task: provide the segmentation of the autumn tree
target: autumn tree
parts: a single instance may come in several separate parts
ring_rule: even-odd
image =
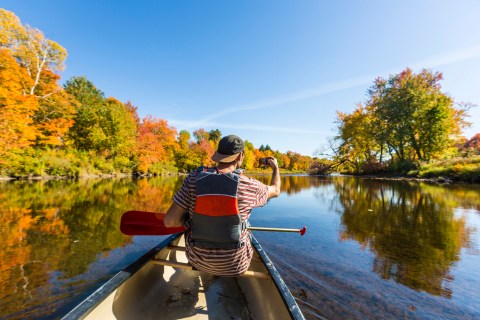
[[[34,116],[34,122],[39,132],[36,141],[36,145],[41,147],[48,146],[63,146],[66,142],[69,130],[74,124],[75,109],[76,103],[75,99],[64,90],[59,84],[60,76],[49,70],[44,70],[36,89],[40,93],[46,93],[38,101],[39,107]]]
[[[388,159],[391,169],[404,171],[412,167],[417,160],[429,160],[445,154],[453,147],[464,127],[469,124],[465,120],[467,108],[461,106],[455,107],[452,98],[441,92],[440,82],[443,78],[441,73],[434,73],[425,69],[416,75],[408,68],[399,74],[391,76],[387,79],[377,78],[372,86],[368,91],[368,98],[365,106],[359,104],[353,113],[349,114],[338,112],[337,117],[338,127],[336,161],[344,163],[345,168],[353,166],[352,172],[361,173],[379,171],[384,167],[384,161]]]
[[[140,124],[140,118],[138,114],[138,107],[135,106],[131,101],[127,101],[125,104],[125,107],[130,114],[137,126]]]
[[[37,127],[36,146],[58,146],[64,144],[64,136],[73,123],[72,119],[74,112],[71,99],[63,91],[57,82],[60,78],[55,72],[62,71],[67,54],[65,49],[57,43],[45,37],[42,32],[27,25],[22,25],[19,18],[12,12],[0,8],[0,48],[7,51],[14,58],[19,67],[24,69],[31,81],[22,81],[22,94],[26,96],[30,95],[37,98],[38,107],[32,117],[33,125]]]
[[[290,167],[290,163],[291,161],[289,157],[286,153],[283,153],[280,158],[281,158],[281,162],[282,164],[281,168],[288,169]]]
[[[349,114],[337,112],[337,116],[338,130],[339,134],[336,138],[340,144],[338,148],[338,157],[337,161],[347,162],[354,167],[355,174],[364,172],[366,165],[377,162],[382,162],[384,149],[382,144],[379,144],[375,138],[376,130],[373,114],[369,112],[362,104],[358,104],[353,113]]]
[[[22,25],[20,19],[12,12],[0,8],[0,46],[9,49],[13,57],[15,57],[20,65],[26,69],[27,73],[33,81],[29,86],[28,93],[32,95],[36,93],[36,89],[41,80],[42,74],[45,70],[56,71],[61,71],[64,67],[64,62],[67,56],[66,50],[56,42],[46,38],[40,30],[31,27]],[[42,92],[43,95],[51,93]]]
[[[452,144],[452,134],[459,134],[459,125],[464,116],[454,106],[452,98],[441,92],[440,82],[442,78],[442,73],[434,73],[425,69],[416,75],[408,68],[399,74],[392,76],[387,80],[379,78],[375,80],[374,84],[368,91],[369,96],[368,107],[374,115],[379,133],[376,139],[386,143],[388,147],[394,151],[395,155],[400,161],[411,160],[428,160],[438,155],[447,147]]]
[[[201,159],[200,164],[206,166],[211,166],[215,163],[211,159],[211,158],[218,146],[221,137],[221,133],[218,129],[208,132],[201,128],[194,131],[193,134],[197,143],[196,145],[191,145],[191,150],[198,154],[196,155]]]
[[[255,166],[256,162],[258,162],[255,156],[255,149],[252,143],[245,139],[244,144],[244,153],[243,166],[246,170],[253,169]]]
[[[186,130],[181,130],[179,133],[178,138],[177,140],[179,145],[182,150],[185,150],[189,148],[189,145],[191,137],[190,133]]]
[[[179,149],[177,149],[174,156],[175,160],[175,165],[178,170],[185,173],[195,169],[201,164],[201,160],[200,156],[193,151],[191,146],[197,143],[191,141],[191,134],[186,130],[181,130],[177,138],[177,142],[179,146]]]
[[[145,173],[150,171],[153,165],[172,162],[174,158],[174,153],[178,147],[176,140],[177,133],[175,128],[169,126],[167,121],[162,119],[146,116],[148,117],[143,118],[139,127],[139,142],[138,157],[139,159],[138,170]]]
[[[480,133],[476,133],[472,138],[465,142],[462,148],[467,154],[480,154]]]
[[[222,134],[220,130],[218,129],[213,130],[209,131],[209,135],[208,139],[217,143],[217,145],[220,140],[222,135]]]
[[[198,129],[193,132],[193,136],[194,136],[197,143],[198,144],[200,144],[202,141],[207,140],[207,142],[210,138],[210,137],[209,133],[202,128],[201,128],[199,129]]]
[[[130,112],[123,103],[113,98],[109,98],[105,100],[104,105],[99,114],[100,115],[98,124],[94,128],[93,135],[97,140],[93,140],[94,144],[99,148],[97,151],[113,158],[120,157],[128,158],[132,156],[135,150],[137,143],[137,125]]]
[[[38,99],[34,96],[25,94],[25,89],[29,87],[32,81],[24,68],[20,67],[7,49],[1,47],[0,52],[0,161],[5,160],[10,156],[12,151],[28,147],[33,144],[38,134],[37,129],[33,124],[35,114],[38,109]]]

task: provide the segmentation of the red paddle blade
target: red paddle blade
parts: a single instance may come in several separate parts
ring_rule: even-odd
[[[123,214],[121,220],[120,228],[121,232],[127,235],[167,235],[185,231],[185,227],[179,227],[169,228],[165,227],[163,220],[166,213],[159,213],[139,211],[128,211]]]

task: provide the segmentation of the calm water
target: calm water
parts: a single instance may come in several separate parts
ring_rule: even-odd
[[[371,180],[348,177],[283,176],[282,195],[253,212],[251,224],[255,226],[298,228],[308,226],[307,234],[302,237],[296,234],[256,232],[256,236],[278,268],[307,318],[315,319],[321,316],[334,319],[480,319],[480,186],[464,185],[442,186],[416,182]],[[0,319],[41,318],[59,318],[110,278],[160,241],[163,237],[127,237],[118,232],[121,213],[128,210],[165,211],[173,194],[181,186],[181,178],[136,179],[66,181],[0,182]],[[269,177],[259,176],[259,180],[269,181]]]

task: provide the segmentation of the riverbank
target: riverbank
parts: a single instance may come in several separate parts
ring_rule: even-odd
[[[0,176],[0,181],[29,180],[27,181],[40,180],[68,180],[87,179],[110,178],[127,178],[131,177],[138,178],[150,177],[161,176],[181,176],[186,174],[176,172],[172,172],[159,175],[155,174],[148,174],[126,173],[100,174],[89,174],[77,176],[60,176],[46,175],[24,176],[15,177],[5,176]]]
[[[434,160],[424,163],[420,163],[417,170],[413,170],[407,173],[407,176],[410,176],[422,178],[431,178],[436,179],[441,178],[451,180],[455,182],[480,183],[480,156],[472,156],[470,157],[461,157],[443,160]]]
[[[458,157],[449,159],[433,160],[426,162],[419,162],[415,164],[415,168],[406,172],[386,171],[389,169],[385,169],[380,172],[370,172],[367,174],[362,174],[342,173],[346,174],[370,179],[389,180],[407,180],[424,181],[443,184],[450,183],[463,183],[480,184],[480,156],[474,155],[476,156],[464,157]]]
[[[352,175],[368,179],[389,180],[408,180],[423,181],[442,184],[455,183],[467,183],[480,184],[480,156],[472,156],[467,158],[456,158],[445,160],[435,160],[418,164],[418,168],[405,173],[391,172],[381,172],[376,174],[362,175]],[[88,179],[95,178],[115,178],[138,177],[170,176],[177,175],[185,175],[188,173],[170,172],[165,171],[161,174],[116,173],[92,173],[75,176],[38,175],[18,176],[0,176],[0,181],[23,180],[51,180],[55,179],[62,180]],[[262,169],[258,168],[244,171],[247,174],[254,174],[271,175],[272,172],[270,168]],[[304,172],[280,169],[280,174],[288,175],[289,174],[307,174]],[[353,174],[345,173],[347,176]]]
[[[443,177],[425,178],[418,177],[404,176],[382,176],[368,175],[366,176],[356,176],[365,179],[375,180],[390,181],[409,181],[426,182],[439,184],[462,183],[468,183],[470,182],[460,181],[455,181],[451,179]]]

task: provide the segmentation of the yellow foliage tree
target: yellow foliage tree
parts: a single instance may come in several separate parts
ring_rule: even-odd
[[[50,39],[46,39],[41,31],[27,25],[23,26],[19,18],[12,12],[0,8],[0,46],[8,48],[21,66],[25,68],[28,74],[33,81],[30,86],[28,94],[36,94],[36,88],[40,81],[42,74],[45,70],[60,71],[64,69],[64,62],[67,56],[65,48]]]

